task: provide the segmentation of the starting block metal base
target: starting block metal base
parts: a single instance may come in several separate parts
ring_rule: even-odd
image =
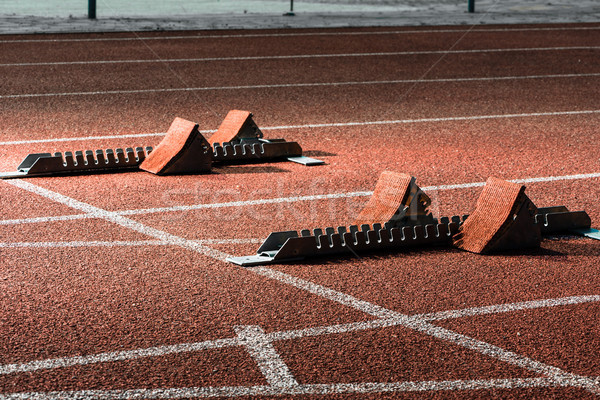
[[[420,246],[439,245],[452,245],[452,236],[458,232],[460,226],[469,216],[457,217],[434,219],[434,224],[394,227],[391,223],[368,225],[332,228],[311,230],[274,232],[269,235],[254,255],[227,258],[228,262],[247,267],[269,264],[300,261],[308,258],[335,255],[349,255],[378,250],[397,250]],[[590,228],[591,220],[585,211],[570,212],[565,206],[540,208],[535,216],[535,225],[539,227],[542,235],[550,235],[560,233],[573,233],[600,240],[600,231]]]
[[[143,148],[138,146],[136,149],[128,148],[124,150],[120,148],[94,151],[90,150],[60,153],[41,153],[29,154],[21,163],[17,168],[17,171],[0,173],[0,178],[4,179],[60,175],[66,175],[99,172],[104,172],[137,170],[140,164],[152,151],[152,147],[148,147]]]
[[[424,225],[394,227],[388,223],[383,226],[379,224],[355,226],[332,228],[310,230],[277,232],[271,233],[259,249],[256,255],[228,258],[227,261],[243,266],[251,266],[274,263],[297,261],[310,257],[340,254],[350,255],[368,251],[409,248],[426,245],[442,245],[451,243],[452,235],[456,234],[463,219],[457,216],[450,218],[440,218],[439,223]]]
[[[319,165],[325,164],[325,162],[321,160],[316,159],[304,156],[298,156],[294,157],[287,157],[287,160],[293,162],[301,164],[308,166]]]
[[[600,240],[600,230],[595,229],[591,228],[574,228],[576,229],[571,229],[571,232],[583,236],[593,239],[598,240]]]
[[[297,142],[288,142],[283,139],[273,139],[269,140],[258,138],[245,138],[235,142],[213,143],[213,155],[212,160],[216,163],[224,163],[228,164],[235,163],[241,163],[251,161],[262,161],[280,159],[284,159],[288,157],[296,157],[302,155],[302,149]]]

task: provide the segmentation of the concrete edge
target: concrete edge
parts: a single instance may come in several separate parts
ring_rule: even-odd
[[[234,15],[214,14],[210,15],[157,18],[101,18],[94,20],[83,18],[60,18],[0,16],[0,35],[23,34],[128,32],[139,31],[174,31],[197,30],[252,29],[326,28],[362,27],[463,25],[512,24],[600,23],[600,5],[584,8],[579,8],[575,11],[564,11],[490,12],[483,11],[474,13],[460,12],[409,12],[387,13],[297,13],[294,17],[277,14],[246,14]]]

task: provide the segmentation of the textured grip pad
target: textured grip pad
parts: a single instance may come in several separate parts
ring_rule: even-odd
[[[181,118],[176,118],[170,127],[165,137],[154,150],[140,165],[140,169],[159,175],[204,172],[210,171],[212,160],[212,151],[207,141],[198,131],[198,124]]]
[[[390,223],[395,226],[418,225],[423,225],[434,222],[429,209],[431,201],[427,195],[419,189],[415,182],[415,178],[407,174],[388,171],[384,171],[380,175],[373,194],[353,224],[359,226],[365,224],[371,225],[377,223]]]
[[[458,233],[453,237],[454,245],[464,250],[476,253],[486,253],[501,250],[538,247],[541,241],[540,227],[536,225],[534,217],[537,209],[525,194],[525,186],[491,177],[487,182],[477,202],[476,209],[461,226]]]
[[[227,115],[216,132],[209,138],[208,142],[213,146],[217,143],[229,143],[244,138],[262,138],[262,133],[252,119],[252,113],[240,110],[231,110]]]

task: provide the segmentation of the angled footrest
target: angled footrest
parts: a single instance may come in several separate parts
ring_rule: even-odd
[[[535,222],[536,207],[525,194],[525,186],[494,178],[489,178],[477,202],[476,210],[467,219],[453,239],[454,245],[461,249],[476,253],[486,253],[503,250],[537,247],[541,244],[541,233],[540,228]]]
[[[208,140],[211,146],[220,143],[237,143],[244,139],[255,139],[262,138],[263,134],[255,123],[252,118],[253,114],[249,111],[237,110],[230,110],[218,129]]]
[[[198,130],[198,124],[181,118],[175,118],[166,135],[156,148],[140,165],[140,169],[159,175],[201,173],[210,171],[212,164],[212,153],[211,148],[208,142]]]
[[[388,171],[384,171],[380,175],[373,193],[371,197],[353,224],[356,225],[381,223],[379,224],[389,223],[395,226],[424,225],[433,223],[433,217],[429,209],[431,202],[430,198],[416,185],[415,178],[407,174]]]

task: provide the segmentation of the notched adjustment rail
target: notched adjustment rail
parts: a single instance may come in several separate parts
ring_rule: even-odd
[[[540,227],[542,235],[574,234],[598,240],[600,240],[600,231],[596,229],[591,228],[591,220],[588,214],[584,211],[569,211],[565,206],[556,206],[558,207],[539,208],[538,212],[535,216],[535,221]]]
[[[259,138],[255,139],[242,139],[237,142],[213,143],[213,162],[222,163],[231,163],[252,161],[269,160],[280,158],[294,157],[298,157],[302,156],[302,149],[297,142],[288,142],[283,139],[273,139],[269,140]]]
[[[123,149],[90,150],[59,153],[41,153],[29,154],[21,163],[17,168],[17,172],[0,173],[0,178],[6,179],[11,178],[17,178],[41,176],[61,175],[120,170],[137,170],[139,165],[152,150],[150,146],[144,148],[140,147]]]
[[[383,225],[379,224],[344,227],[309,230],[276,232],[270,234],[255,255],[249,256],[227,258],[228,261],[241,266],[250,266],[282,262],[298,261],[306,258],[342,254],[348,255],[364,252],[378,250],[399,249],[427,245],[442,245],[451,243],[451,237],[457,232],[463,218],[455,216],[451,218],[442,218],[434,224],[396,227],[388,223]]]

